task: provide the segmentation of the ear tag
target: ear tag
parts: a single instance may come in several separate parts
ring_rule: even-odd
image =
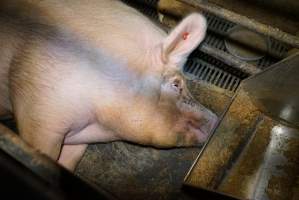
[[[188,38],[189,34],[188,32],[184,32],[182,36],[183,40],[186,40]]]

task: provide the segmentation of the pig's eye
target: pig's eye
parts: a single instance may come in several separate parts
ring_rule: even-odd
[[[181,82],[182,81],[178,79],[174,79],[172,83],[172,88],[176,90],[176,91],[181,93],[182,91]]]
[[[174,88],[175,87],[178,88],[179,86],[179,84],[178,83],[174,83],[172,84]]]
[[[178,97],[181,93],[182,95],[183,88],[183,84],[184,84],[183,80],[176,76],[173,76],[169,77],[165,77],[165,78],[161,86],[161,91],[163,94],[164,95],[170,97]]]

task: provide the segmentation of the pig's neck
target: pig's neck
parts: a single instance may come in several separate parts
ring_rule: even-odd
[[[141,74],[146,73],[152,72],[156,72],[160,70],[162,65],[161,58],[161,49],[159,43],[161,43],[163,36],[157,41],[149,41],[149,38],[143,37],[145,38],[136,38],[135,41],[132,41],[132,38],[124,38],[124,44],[120,41],[118,45],[105,44],[105,51],[108,51],[108,55],[109,54],[116,59],[121,61],[122,63],[126,63],[130,70],[134,71]]]

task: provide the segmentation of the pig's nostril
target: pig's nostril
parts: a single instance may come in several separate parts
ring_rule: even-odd
[[[188,125],[196,129],[200,129],[201,123],[200,125],[200,121],[194,120],[196,121],[191,120],[189,122],[188,120]]]

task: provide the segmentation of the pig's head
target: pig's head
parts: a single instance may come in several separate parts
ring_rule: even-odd
[[[159,45],[158,56],[160,72],[160,92],[158,100],[158,112],[163,113],[164,119],[163,125],[168,126],[169,131],[162,133],[156,133],[152,139],[152,143],[157,146],[167,147],[168,146],[190,146],[202,143],[206,141],[217,121],[217,116],[194,99],[188,90],[186,85],[186,81],[182,73],[182,68],[189,55],[202,41],[204,39],[207,27],[205,18],[199,14],[192,14],[185,18]]]

